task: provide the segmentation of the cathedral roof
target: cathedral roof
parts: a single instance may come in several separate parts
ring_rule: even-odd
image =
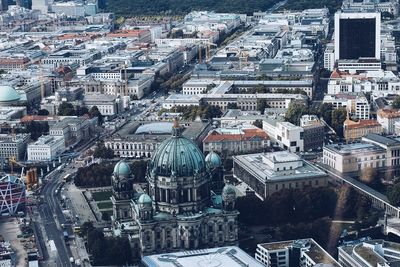
[[[154,154],[150,163],[150,171],[156,175],[167,176],[171,176],[175,175],[177,177],[193,176],[196,172],[200,173],[206,171],[206,165],[204,156],[196,144],[192,141],[186,138],[181,135],[181,127],[175,122],[173,129],[173,136],[161,143]]]

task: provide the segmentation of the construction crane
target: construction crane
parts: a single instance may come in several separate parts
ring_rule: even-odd
[[[37,174],[37,168],[32,168],[32,167],[27,170],[25,178],[25,181],[24,181],[26,185],[28,190],[31,190],[34,186],[38,186],[39,182]],[[27,166],[17,161],[15,156],[13,156],[9,158],[9,162],[11,171],[11,175],[14,175],[14,164],[22,167],[20,178],[21,176],[21,179],[24,175],[24,171]]]
[[[207,44],[206,42],[206,62],[208,62],[209,61],[211,57],[210,53],[211,51],[211,47],[217,47],[217,44],[212,43],[208,42]]]
[[[198,46],[198,58],[199,56],[198,63],[201,64],[202,62],[202,51],[204,45],[205,47],[205,53],[206,61],[207,63],[210,59],[210,55],[211,47],[217,47],[217,44],[211,43],[212,42],[207,42],[205,43],[199,43]]]
[[[21,176],[24,170],[27,166],[21,163],[20,163],[17,161],[15,156],[13,156],[9,158],[9,161],[11,173],[13,176],[14,172],[14,164],[22,167]]]

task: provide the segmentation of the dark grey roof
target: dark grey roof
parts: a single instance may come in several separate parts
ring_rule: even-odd
[[[400,145],[400,143],[398,140],[384,136],[378,134],[372,133],[368,133],[364,138],[380,144],[389,146],[396,145]]]

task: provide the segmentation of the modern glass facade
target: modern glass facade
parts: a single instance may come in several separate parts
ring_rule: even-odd
[[[340,21],[339,46],[340,44],[339,52],[340,50],[339,59],[353,59],[357,60],[361,57],[370,57],[374,58],[376,49],[376,18],[341,18]]]

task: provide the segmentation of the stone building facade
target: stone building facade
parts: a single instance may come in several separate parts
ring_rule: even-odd
[[[212,173],[218,170],[222,170],[222,166],[217,166],[221,161],[216,154],[208,158],[208,163],[196,144],[181,135],[181,127],[175,122],[172,137],[166,140],[159,145],[149,164],[146,177],[148,182],[147,193],[142,192],[137,188],[133,189],[129,182],[119,184],[117,177],[129,177],[128,181],[133,181],[129,168],[125,162],[118,163],[114,170],[113,181],[113,202],[114,213],[112,218],[114,234],[128,237],[135,256],[140,256],[158,253],[232,245],[236,244],[238,239],[237,213],[235,209],[236,189],[231,185],[225,185],[220,195],[211,194],[213,183],[212,179],[221,177]],[[116,197],[120,191],[115,189],[129,187],[131,191]],[[128,200],[130,204],[130,212],[126,211]]]

